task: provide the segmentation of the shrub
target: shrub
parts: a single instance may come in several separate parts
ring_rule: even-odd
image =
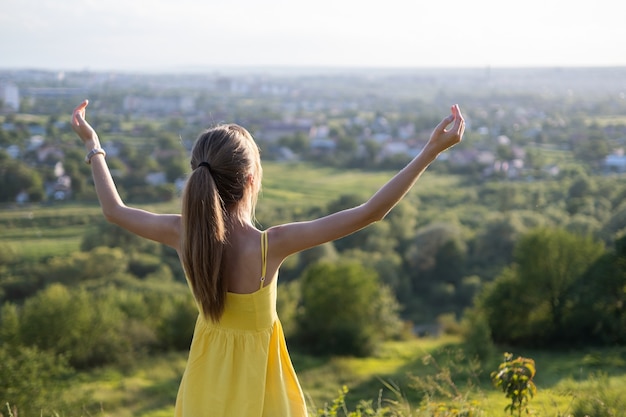
[[[20,323],[20,336],[24,344],[60,354],[65,354],[72,365],[78,367],[87,367],[116,361],[120,355],[128,351],[131,347],[129,342],[123,336],[122,331],[126,321],[124,313],[110,299],[97,297],[83,289],[71,290],[60,284],[53,284],[25,302]]]
[[[167,308],[164,308],[161,321],[157,331],[161,345],[166,349],[184,350],[188,349],[192,339],[196,320],[198,315],[198,310],[193,298],[190,296],[179,296],[175,298],[171,298]]]
[[[476,356],[479,360],[483,361],[494,355],[495,347],[491,337],[491,330],[487,321],[482,311],[474,308],[466,311],[463,317],[461,325],[463,338],[464,338],[466,352],[471,356]]]
[[[3,406],[10,405],[12,415],[29,416],[45,415],[64,406],[60,399],[61,393],[66,386],[68,379],[73,373],[64,357],[40,350],[34,347],[19,347],[6,345],[0,346],[0,402]]]
[[[537,391],[533,379],[536,372],[534,360],[526,358],[520,357],[513,359],[513,355],[509,353],[504,353],[504,360],[500,365],[497,371],[491,373],[492,380],[495,386],[500,388],[511,401],[504,410],[509,412],[511,416],[517,411],[517,415],[521,416],[523,411],[528,412],[528,403]]]
[[[309,267],[301,279],[302,313],[299,317],[298,338],[302,345],[314,353],[364,356],[370,354],[384,338],[389,336],[389,329],[395,329],[399,333],[402,325],[395,326],[399,321],[397,303],[389,291],[385,292],[379,282],[375,271],[364,267],[354,262],[331,263],[321,262]]]

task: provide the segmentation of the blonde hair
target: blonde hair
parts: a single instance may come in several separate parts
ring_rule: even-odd
[[[250,133],[242,127],[234,124],[228,124],[211,128],[200,135],[192,148],[190,164],[192,171],[188,178],[182,197],[182,262],[195,298],[205,318],[217,322],[223,313],[225,306],[227,286],[221,271],[223,249],[228,240],[229,225],[235,222],[242,224],[248,219],[254,219],[254,213],[262,175],[259,150]]]

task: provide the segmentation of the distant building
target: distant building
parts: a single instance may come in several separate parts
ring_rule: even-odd
[[[626,172],[626,156],[623,151],[608,155],[605,159],[604,165],[607,170],[611,172],[617,172],[621,173]]]
[[[0,83],[0,100],[4,109],[15,112],[19,110],[20,104],[20,96],[19,89],[16,84],[8,83]]]
[[[284,137],[293,136],[297,134],[303,134],[309,136],[312,129],[312,122],[307,120],[302,120],[298,121],[289,122],[277,121],[270,121],[264,124],[259,131],[255,134],[255,138],[266,143],[274,143]]]
[[[171,114],[180,113],[187,113],[195,111],[196,105],[195,99],[191,96],[173,97],[153,97],[125,96],[123,104],[123,109],[126,111],[144,113]]]

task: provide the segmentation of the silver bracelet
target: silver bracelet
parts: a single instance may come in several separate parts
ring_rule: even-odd
[[[91,164],[91,160],[93,156],[97,155],[95,154],[100,154],[106,157],[106,152],[101,148],[93,148],[85,157],[85,163],[87,164]]]

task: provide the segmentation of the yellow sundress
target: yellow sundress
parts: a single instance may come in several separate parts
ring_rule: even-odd
[[[288,354],[282,327],[276,312],[277,278],[264,287],[267,251],[267,233],[262,232],[262,276],[259,290],[250,294],[227,293],[224,313],[218,324],[205,319],[201,313],[197,319],[187,364],[178,392],[175,410],[175,417],[307,417],[304,396]]]

